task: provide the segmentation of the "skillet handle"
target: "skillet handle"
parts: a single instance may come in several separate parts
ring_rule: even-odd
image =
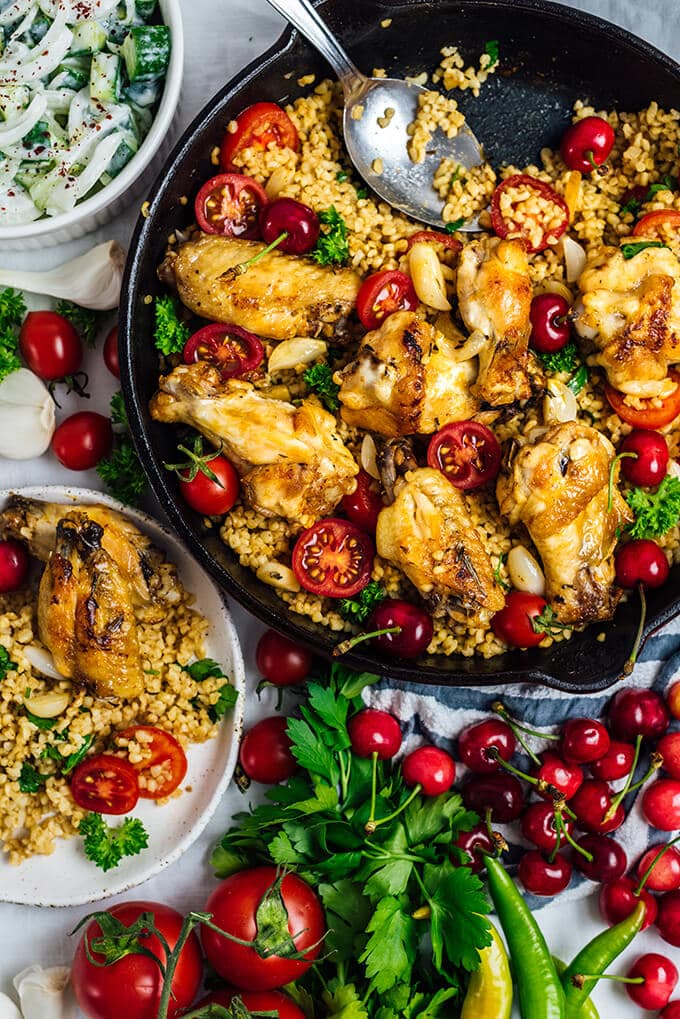
[[[350,59],[343,47],[317,12],[309,0],[268,0],[269,4],[303,35],[326,59],[336,73],[342,84],[346,99],[353,98],[365,87],[367,80]]]

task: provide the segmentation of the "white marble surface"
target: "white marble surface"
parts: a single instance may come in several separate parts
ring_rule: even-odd
[[[281,18],[270,9],[265,0],[226,0],[218,5],[212,0],[181,0],[185,13],[186,47],[185,83],[181,122],[185,125],[226,80],[271,44],[284,26]],[[87,910],[83,908],[50,910],[0,904],[0,990],[10,992],[12,975],[36,960],[45,965],[70,962],[74,946],[67,933]],[[182,860],[135,892],[135,896],[169,902],[181,910],[202,907],[213,882],[206,861],[211,844],[226,827],[231,813],[244,805],[239,793],[229,792],[208,830]],[[680,60],[680,4],[675,0],[576,0],[573,5],[619,23]],[[594,897],[586,901],[564,906],[559,901],[542,911],[541,922],[556,955],[567,958],[601,927]],[[47,456],[29,463],[0,460],[0,488],[42,483],[71,483],[96,488],[98,479],[94,472],[74,475]],[[114,237],[126,244],[135,214],[132,209],[99,235],[58,249],[24,255],[0,252],[0,265],[27,268],[47,268],[86,249],[93,242]],[[595,995],[603,1019],[634,1019],[642,1014],[621,991],[603,982]],[[231,606],[241,637],[248,673],[254,679],[254,647],[262,626],[237,606]],[[94,353],[86,366],[91,376],[94,395],[88,406],[105,411],[115,386]],[[647,932],[623,959],[633,957],[640,951],[675,951]],[[265,697],[259,706],[253,697],[245,712],[247,722],[260,713],[270,713],[272,705]],[[621,973],[625,967],[623,963],[615,968]],[[63,414],[70,412],[66,401]]]

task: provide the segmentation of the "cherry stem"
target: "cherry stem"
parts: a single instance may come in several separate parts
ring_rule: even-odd
[[[607,513],[611,513],[613,508],[614,484],[614,477],[619,461],[625,458],[638,458],[638,454],[634,452],[623,452],[616,455],[611,462],[609,471],[608,490]]]
[[[333,657],[338,657],[345,654],[360,643],[371,638],[387,634],[397,634],[402,632],[402,626],[395,626],[367,633],[359,634],[338,644],[333,650]]]
[[[540,739],[544,739],[548,741],[557,741],[561,738],[558,735],[542,733],[524,726],[516,721],[510,714],[502,703],[498,701],[491,705],[492,711],[500,716],[511,729],[517,740],[524,749],[532,761],[539,767],[541,763],[539,758],[522,737],[521,733]]]
[[[644,873],[634,893],[636,897],[640,896],[646,883],[657,863],[666,853],[666,852],[680,841],[680,834],[660,849]]]
[[[262,250],[247,260],[229,268],[217,278],[220,279],[232,280],[245,273],[249,267],[255,264],[282,243],[288,236],[288,232],[284,231]]]
[[[497,747],[493,745],[487,749],[487,756],[498,763],[502,768],[535,787],[539,793],[547,793],[553,798],[563,799],[563,792],[555,786],[544,779],[540,779],[534,776],[529,775],[517,768],[501,757],[500,753]],[[536,763],[541,764],[540,759],[536,759]]]
[[[663,756],[657,753],[652,753],[650,757],[650,765],[648,770],[642,779],[631,785],[638,761],[642,739],[642,735],[638,735],[636,739],[636,749],[633,764],[629,773],[625,786],[614,798],[609,808],[604,816],[603,821],[609,821],[613,817],[619,805],[628,794],[635,792],[639,789],[660,769],[663,764]]]
[[[393,813],[387,816],[367,822],[365,826],[365,830],[369,835],[373,833],[377,827],[391,821],[401,814],[422,790],[422,786],[418,782],[409,796]]]
[[[646,599],[643,584],[638,582],[637,588],[639,593],[641,608],[638,628],[631,653],[624,665],[622,674],[620,678],[623,679],[631,674],[637,661],[637,657],[641,648],[646,617]]]
[[[377,765],[378,755],[377,751],[372,751],[372,777],[371,798],[370,815],[365,827],[366,832],[372,833],[375,829],[375,811],[377,791]]]
[[[555,811],[556,826],[558,830],[570,846],[587,860],[592,863],[593,859],[593,854],[586,850],[576,842],[570,834],[563,820],[564,804],[560,806],[556,806]]]

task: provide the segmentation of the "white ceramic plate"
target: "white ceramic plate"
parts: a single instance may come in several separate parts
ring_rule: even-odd
[[[98,502],[123,512],[144,531],[178,568],[183,585],[196,596],[196,608],[210,621],[205,656],[218,660],[240,694],[234,712],[223,721],[217,737],[203,744],[192,744],[188,751],[188,772],[182,787],[192,789],[160,808],[151,800],[140,800],[132,815],[142,820],[149,834],[149,846],[137,856],[126,858],[114,870],[103,872],[84,857],[80,838],[59,841],[53,855],[33,857],[18,866],[11,866],[3,856],[0,860],[0,901],[43,906],[80,905],[120,893],[151,878],[182,855],[200,834],[218,805],[233,775],[242,723],[245,692],[244,664],[236,632],[223,596],[212,581],[168,529],[144,513],[121,505],[105,494],[91,490],[57,486],[41,486],[14,490],[25,497],[64,503],[85,504]],[[4,507],[10,492],[0,490],[0,510]]]

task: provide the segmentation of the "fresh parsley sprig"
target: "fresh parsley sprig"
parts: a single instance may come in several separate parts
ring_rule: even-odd
[[[303,372],[303,378],[308,387],[317,395],[328,410],[335,413],[339,407],[338,395],[340,387],[333,379],[333,371],[327,363],[317,363]]]
[[[79,825],[79,832],[84,838],[84,848],[85,856],[103,870],[108,871],[116,867],[124,857],[137,855],[148,846],[148,835],[140,819],[127,817],[120,826],[114,827],[106,824],[101,814],[92,812],[85,815]]]
[[[179,318],[175,301],[168,295],[156,297],[154,304],[155,323],[154,332],[154,341],[157,348],[161,353],[167,356],[177,353],[181,353],[190,335],[190,331],[187,325]]]
[[[572,340],[559,350],[552,352],[539,353],[540,360],[545,370],[556,373],[566,372],[573,373],[577,370],[579,353],[578,348],[574,342]]]
[[[626,493],[626,499],[635,516],[635,520],[627,530],[632,538],[659,538],[680,522],[680,479],[666,475],[656,490],[652,491],[637,487]]]
[[[18,354],[18,330],[26,313],[26,307],[22,293],[11,288],[0,289],[0,380],[23,366]]]
[[[345,265],[350,257],[347,227],[342,217],[332,204],[327,210],[318,213],[319,220],[323,227],[315,247],[311,252],[311,257],[320,265]]]
[[[380,583],[376,581],[370,581],[355,597],[340,599],[338,603],[338,609],[342,617],[347,620],[359,624],[364,623],[376,606],[387,597],[387,593]]]
[[[110,455],[99,462],[96,469],[111,495],[125,505],[137,505],[147,487],[146,477],[129,432],[129,423],[121,391],[113,395],[110,405],[111,421],[123,429],[116,437],[114,448]]]
[[[102,315],[93,310],[85,308],[69,300],[58,300],[55,310],[58,314],[70,321],[86,345],[91,348],[94,344],[101,323]]]
[[[220,721],[229,710],[233,709],[238,699],[238,694],[219,664],[215,660],[207,658],[199,660],[186,667],[185,670],[195,682],[200,683],[211,677],[216,678],[223,678],[227,681],[219,688],[217,701],[213,704],[206,704],[206,710],[211,720],[216,723]],[[197,700],[201,701],[200,695]]]

